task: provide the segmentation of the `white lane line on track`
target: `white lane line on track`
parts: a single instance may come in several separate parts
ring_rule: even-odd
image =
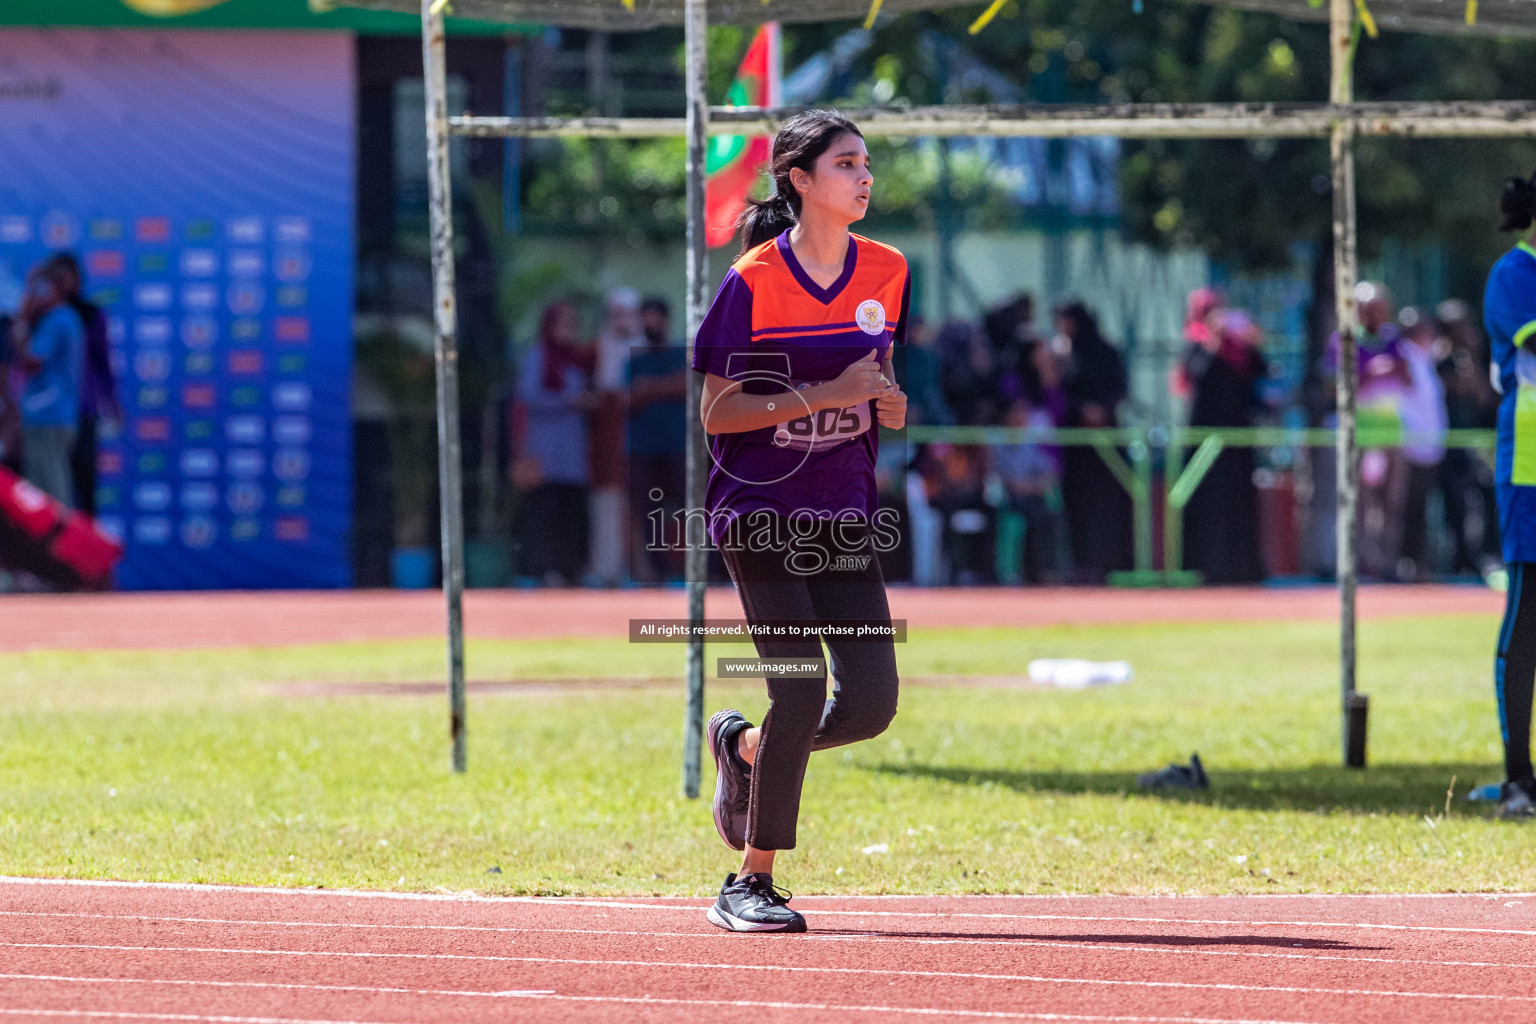
[[[676,998],[566,995],[526,991],[495,994],[510,998],[544,1001],[603,1003],[630,1005],[721,1007],[804,1010],[824,1013],[828,1011],[992,1019],[1077,1022],[1102,1022],[1106,1024],[1298,1024],[1302,1022],[1256,1019],[1161,1016],[1093,1015],[1014,1011],[993,1011],[920,1007],[714,999],[702,1000]],[[335,1021],[139,1012],[0,1008],[0,1015],[29,1015],[98,1018],[194,1021],[215,1024],[372,1024],[359,1021]]]
[[[326,896],[409,901],[465,901],[489,903],[544,902],[553,903],[579,902],[565,897],[489,896],[470,891],[443,893],[400,892],[341,888],[334,889],[97,879],[45,878],[18,876],[0,876],[0,885],[89,887],[293,896]],[[1131,899],[1187,902],[1238,898],[1270,901],[1292,899],[1348,900],[1405,899],[1476,899],[1495,900],[1536,898],[1536,892],[1474,892],[1461,893],[1262,893],[1239,896],[1193,894],[1108,897],[1100,894],[1078,893],[1034,894],[986,894],[972,893],[944,895],[943,899],[1029,901]],[[815,898],[833,898],[841,900],[892,900],[929,898],[921,896],[893,894],[873,894]],[[660,909],[677,904],[654,904]]]
[[[1513,929],[1410,925],[1358,922],[1141,917],[1135,916],[997,913],[993,912],[907,911],[873,911],[824,909],[810,905],[809,900],[801,900],[807,912],[820,916],[923,918],[974,918],[979,919],[1141,923],[1196,926],[1279,927],[1303,927],[1388,930],[1414,932],[1440,932],[1464,934],[1488,934],[1518,936],[1536,936],[1536,929]],[[529,901],[558,906],[587,906],[641,910],[673,910],[697,913],[700,907],[678,904],[652,905],[599,900],[567,899],[554,900],[546,897],[527,897]]]
[[[1392,964],[1408,966],[1536,969],[1536,963],[1436,960],[1404,958],[1202,949],[1131,945],[1109,941],[1101,943],[995,937],[937,938],[891,935],[839,935],[811,933],[796,941],[892,943],[914,945],[974,945],[1076,949],[1108,952],[1218,956]],[[0,917],[33,917],[263,927],[465,932],[540,935],[564,934],[648,938],[712,939],[724,942],[740,941],[740,937],[717,929],[695,932],[669,932],[605,929],[553,928],[498,926],[373,923],[356,922],[280,921],[140,915],[120,915],[68,912],[1,911]]]
[[[142,946],[91,944],[0,942],[0,946],[29,949],[90,950],[120,952],[194,953],[280,957],[465,961],[577,966],[663,968],[673,970],[728,970],[915,978],[945,978],[982,981],[998,981],[1087,986],[1247,992],[1495,1002],[1536,1002],[1536,996],[1471,993],[1422,992],[1395,990],[1350,989],[1297,986],[1266,986],[1219,983],[1104,979],[946,971],[829,967],[789,965],[711,963],[455,954],[310,950],[282,950],[200,947]]]

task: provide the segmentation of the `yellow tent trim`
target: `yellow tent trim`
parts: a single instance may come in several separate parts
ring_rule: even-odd
[[[128,7],[139,13],[152,17],[177,17],[200,12],[227,2],[227,0],[122,0]]]
[[[992,4],[969,26],[968,33],[974,35],[980,33],[997,15],[1008,0],[993,0]]]

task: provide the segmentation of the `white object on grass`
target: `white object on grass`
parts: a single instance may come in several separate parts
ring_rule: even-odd
[[[889,844],[885,843],[880,843],[864,847],[861,851],[866,855],[883,854],[889,852]]]
[[[1127,661],[1093,662],[1077,659],[1035,659],[1028,664],[1028,675],[1033,683],[1069,689],[1078,689],[1093,686],[1124,683],[1132,678],[1133,670]]]

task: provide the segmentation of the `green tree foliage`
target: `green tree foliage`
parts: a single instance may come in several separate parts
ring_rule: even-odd
[[[949,40],[1017,85],[1030,101],[1091,103],[1274,101],[1323,101],[1328,95],[1329,62],[1325,27],[1180,0],[1145,0],[1145,13],[1136,13],[1130,0],[1013,0],[981,34],[967,35],[973,8],[884,19],[850,76],[845,104],[971,102],[988,98],[952,80],[935,40]],[[1294,242],[1325,239],[1330,217],[1327,146],[1318,140],[1128,141],[1122,162],[1123,228],[1130,237],[1160,245],[1192,244],[1235,266],[1256,269],[1287,265]],[[1484,263],[1506,243],[1491,228],[1501,179],[1536,167],[1536,143],[1525,141],[1360,139],[1357,150],[1361,247],[1369,257],[1383,238],[1443,240],[1475,263]],[[679,231],[682,215],[682,142],[566,142],[530,184],[527,200],[539,219],[661,236]],[[1520,99],[1536,94],[1536,42],[1391,33],[1359,41],[1355,96],[1371,100]],[[938,151],[903,140],[870,140],[880,182],[880,221],[928,224],[939,179]],[[952,166],[952,196],[962,222],[996,224],[1022,220],[980,162],[958,159]],[[721,99],[750,34],[736,27],[711,28],[710,96]],[[828,46],[854,23],[785,27],[786,67]],[[681,39],[664,40],[681,68]]]

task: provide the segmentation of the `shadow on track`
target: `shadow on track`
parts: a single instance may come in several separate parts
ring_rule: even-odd
[[[1096,944],[1110,946],[1118,944],[1133,945],[1185,947],[1218,947],[1233,946],[1282,948],[1288,950],[1354,952],[1382,952],[1392,947],[1365,945],[1332,940],[1280,935],[1203,935],[1035,933],[889,931],[825,928],[816,927],[812,931],[823,937],[845,935],[849,937],[926,940],[988,940],[1003,943],[1014,941],[1025,943],[1051,942]]]
[[[1489,763],[1403,764],[1374,764],[1366,771],[1319,765],[1273,770],[1228,770],[1207,762],[1210,790],[1147,790],[1136,787],[1136,773],[1036,771],[914,763],[886,763],[869,766],[869,770],[888,775],[976,786],[998,786],[1018,791],[1071,795],[1096,794],[1139,797],[1236,809],[1370,812],[1419,816],[1444,812],[1448,784],[1456,777],[1452,813],[1475,818],[1490,813],[1461,799],[1472,786],[1503,777],[1503,767]],[[1162,765],[1148,764],[1150,770]]]

